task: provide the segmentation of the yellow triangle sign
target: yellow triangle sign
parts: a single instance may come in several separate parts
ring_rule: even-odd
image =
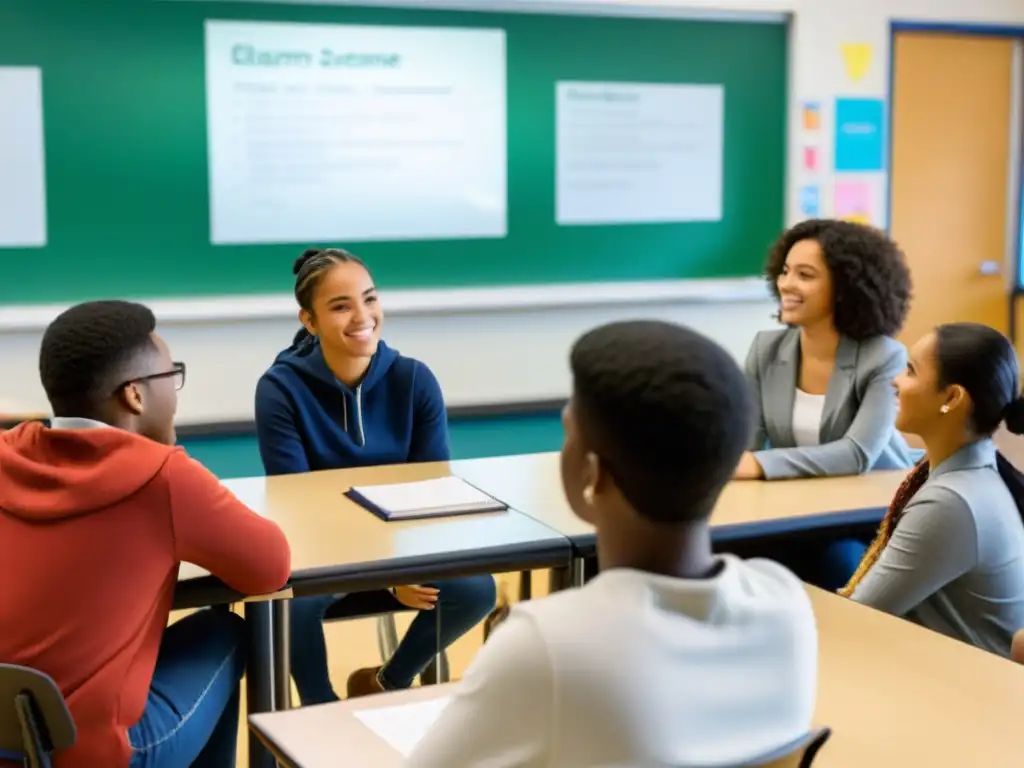
[[[870,68],[872,56],[872,46],[867,43],[846,43],[841,46],[842,55],[847,76],[852,82],[856,83],[863,79]]]

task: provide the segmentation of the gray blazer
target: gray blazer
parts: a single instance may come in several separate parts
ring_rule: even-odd
[[[872,469],[903,469],[913,466],[915,456],[894,426],[897,405],[892,380],[905,367],[907,355],[904,346],[892,338],[879,336],[860,342],[842,336],[837,351],[835,367],[828,385],[817,446],[796,447],[791,424],[800,363],[799,331],[796,327],[757,333],[747,358],[746,373],[754,392],[756,408],[756,429],[750,447],[768,479],[861,474]]]
[[[854,591],[852,600],[907,618],[933,630],[1008,657],[1013,633],[1024,626],[1024,528],[1016,503],[996,470],[994,442],[987,439],[965,446],[932,470],[928,479],[908,503],[885,550]]]

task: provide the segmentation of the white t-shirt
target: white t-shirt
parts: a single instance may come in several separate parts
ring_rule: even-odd
[[[474,660],[452,700],[406,763],[421,768],[587,767],[730,766],[767,755],[809,732],[815,704],[817,677],[817,632],[811,603],[802,583],[780,564],[765,560],[744,561],[726,554],[718,575],[704,580],[683,580],[627,569],[604,571],[585,587],[517,605]]]
[[[798,388],[795,394],[792,418],[792,430],[796,447],[817,446],[820,442],[820,429],[826,396],[809,394]]]

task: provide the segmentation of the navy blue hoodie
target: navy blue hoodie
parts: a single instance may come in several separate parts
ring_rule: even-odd
[[[259,449],[266,474],[275,475],[321,470],[415,462],[449,460],[447,417],[440,385],[425,363],[403,356],[380,342],[363,381],[353,389],[338,381],[326,365],[319,342],[309,336],[281,353],[256,387],[255,412]]]

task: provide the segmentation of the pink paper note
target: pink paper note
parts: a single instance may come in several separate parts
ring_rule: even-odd
[[[872,221],[872,191],[869,183],[862,181],[841,181],[835,183],[834,200],[834,209],[836,218],[866,223]]]

